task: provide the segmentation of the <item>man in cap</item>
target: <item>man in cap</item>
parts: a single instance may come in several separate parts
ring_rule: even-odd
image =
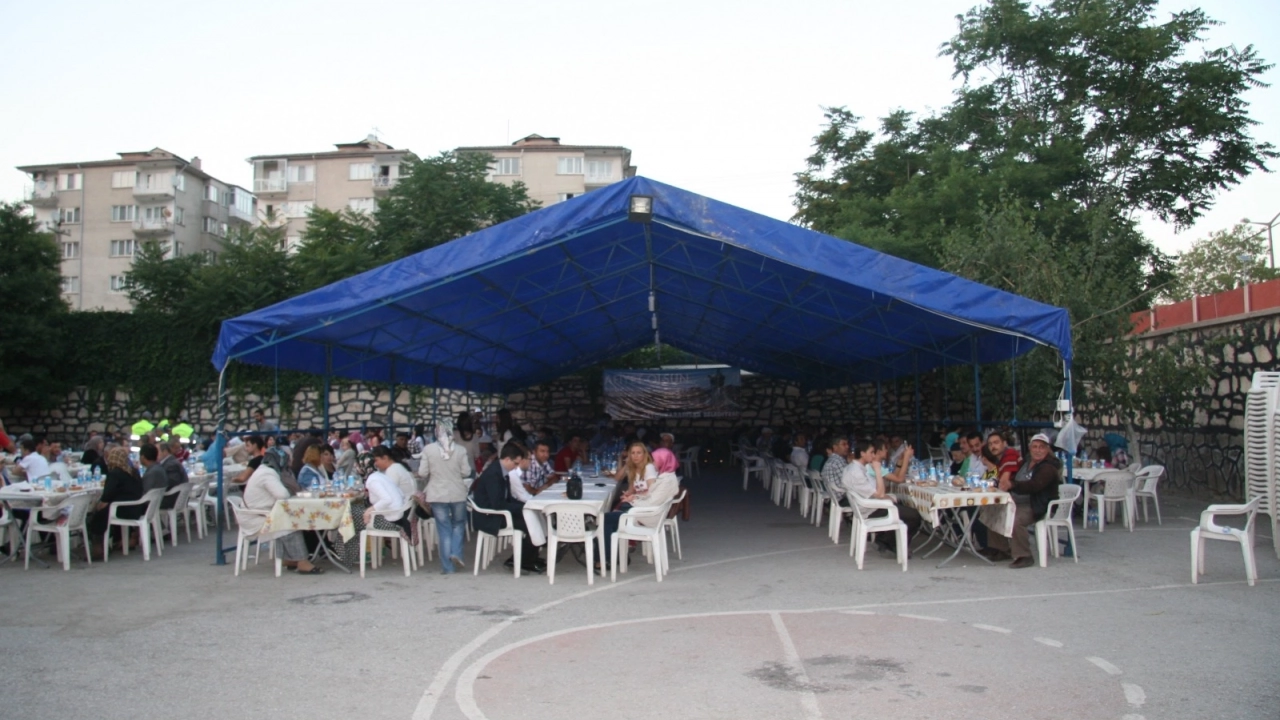
[[[1015,515],[1011,537],[1006,538],[995,532],[989,532],[987,554],[992,559],[1013,559],[1010,567],[1015,569],[1033,566],[1035,562],[1032,558],[1030,542],[1029,527],[1045,516],[1049,503],[1058,498],[1058,487],[1061,482],[1062,462],[1052,453],[1051,442],[1047,435],[1040,433],[1032,437],[1028,459],[1012,478],[999,477],[999,489],[1010,493],[1015,507]]]

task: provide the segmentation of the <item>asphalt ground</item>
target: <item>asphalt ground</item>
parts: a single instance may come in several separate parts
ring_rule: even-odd
[[[684,554],[661,584],[637,551],[630,574],[588,586],[585,568],[567,559],[552,586],[543,574],[515,578],[498,563],[480,573],[443,576],[435,563],[405,579],[398,563],[389,563],[363,579],[331,569],[323,576],[274,575],[267,560],[234,578],[231,566],[215,566],[212,538],[168,549],[160,558],[112,555],[109,564],[74,561],[71,572],[0,564],[0,655],[4,662],[0,718],[441,718],[948,718],[1280,718],[1280,572],[1266,516],[1258,516],[1258,585],[1248,587],[1238,546],[1209,543],[1206,577],[1191,585],[1189,534],[1206,502],[1163,497],[1164,525],[1140,522],[1133,533],[1110,523],[1105,533],[1077,528],[1080,560],[1050,558],[1049,567],[1016,570],[962,558],[938,570],[939,556],[912,558],[908,572],[871,550],[860,572],[848,554],[847,531],[838,547],[794,510],[776,507],[758,487],[742,492],[740,475],[713,466],[692,482],[693,518],[681,526]]]

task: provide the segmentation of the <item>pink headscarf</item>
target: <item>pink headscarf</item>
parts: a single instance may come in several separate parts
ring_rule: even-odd
[[[652,451],[652,455],[655,467],[659,474],[668,473],[674,473],[677,469],[679,465],[676,457],[671,451],[665,448],[658,448]]]

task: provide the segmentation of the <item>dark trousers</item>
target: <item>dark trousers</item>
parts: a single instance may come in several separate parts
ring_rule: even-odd
[[[601,559],[601,566],[604,567],[610,564],[612,541],[612,537],[616,533],[620,523],[620,517],[633,506],[628,503],[623,503],[618,506],[618,510],[612,511],[605,514],[604,519],[604,536],[606,557]],[[626,548],[621,548],[619,552],[626,552]]]
[[[513,527],[517,530],[521,531],[523,535],[521,565],[525,568],[531,568],[538,559],[538,547],[533,544],[530,538],[527,525],[523,513],[524,502],[511,502],[504,508],[511,513]]]

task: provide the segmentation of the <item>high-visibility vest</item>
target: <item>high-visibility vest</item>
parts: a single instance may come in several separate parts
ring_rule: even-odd
[[[155,425],[146,419],[141,419],[133,424],[131,427],[131,431],[132,439],[136,440],[155,429]]]
[[[184,422],[182,422],[175,426],[174,425],[172,432],[179,437],[182,443],[186,444],[190,442],[190,438],[194,433],[194,428],[190,425]]]

